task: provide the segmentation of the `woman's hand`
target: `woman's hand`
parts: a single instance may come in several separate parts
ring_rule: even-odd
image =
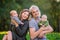
[[[45,30],[45,26],[43,24],[40,28],[40,30],[43,30],[41,31]]]
[[[17,27],[18,27],[18,23],[16,23],[16,21],[12,19],[11,22]]]
[[[38,37],[41,38],[43,38],[45,34],[45,32],[43,30],[39,35]]]
[[[44,25],[43,24],[40,28],[40,33],[38,37],[40,38],[44,37],[44,33],[45,34],[44,30],[46,30]]]

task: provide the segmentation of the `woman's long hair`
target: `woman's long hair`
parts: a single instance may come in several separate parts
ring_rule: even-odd
[[[39,18],[41,15],[41,13],[38,6],[34,5],[32,5],[29,9],[30,13],[31,13],[33,8],[37,9],[39,13]]]
[[[22,14],[22,13],[27,12],[29,13],[28,18],[25,20],[28,20],[30,15],[30,13],[28,9],[24,9],[20,12],[19,17],[20,20],[22,17],[21,18]]]

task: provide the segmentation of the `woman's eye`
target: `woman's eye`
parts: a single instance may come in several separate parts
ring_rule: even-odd
[[[38,10],[35,11],[38,12]]]
[[[35,13],[34,11],[33,13]]]

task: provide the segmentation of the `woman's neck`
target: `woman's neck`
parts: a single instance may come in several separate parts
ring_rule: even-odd
[[[37,17],[32,17],[36,20],[39,18]]]
[[[21,17],[21,22],[23,20]]]
[[[26,21],[28,19],[23,20],[25,19],[21,19],[21,21]]]

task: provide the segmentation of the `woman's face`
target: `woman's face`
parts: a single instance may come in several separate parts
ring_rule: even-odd
[[[23,12],[21,16],[22,19],[24,20],[28,18],[29,14],[29,12]]]
[[[39,16],[39,11],[37,9],[33,9],[32,11],[32,15],[35,19],[36,18]]]

